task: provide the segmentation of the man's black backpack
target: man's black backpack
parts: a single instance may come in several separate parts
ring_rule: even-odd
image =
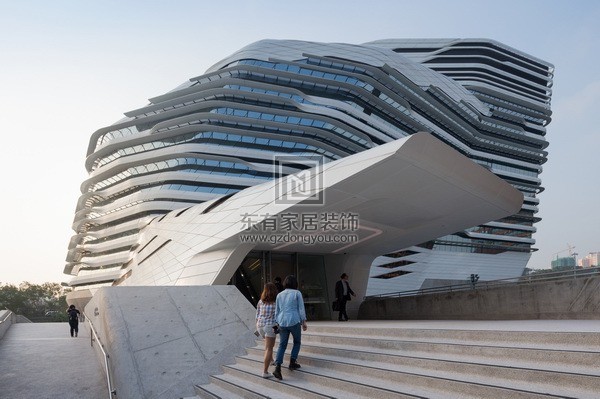
[[[69,313],[69,321],[78,321],[78,311],[76,310],[70,310]]]

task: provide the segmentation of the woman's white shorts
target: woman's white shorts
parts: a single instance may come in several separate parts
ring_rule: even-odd
[[[266,324],[265,326],[259,327],[257,325],[257,331],[259,332],[260,336],[264,338],[266,337],[270,337],[274,338],[276,335],[273,329],[274,324]]]

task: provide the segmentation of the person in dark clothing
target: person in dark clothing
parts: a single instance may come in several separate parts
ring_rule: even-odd
[[[275,276],[274,283],[277,288],[278,292],[282,292],[284,289],[283,284],[282,286],[282,281],[281,277],[276,277]]]
[[[335,291],[335,295],[339,305],[339,310],[338,321],[347,321],[348,317],[346,311],[346,303],[351,300],[351,296],[355,296],[355,294],[349,285],[348,280],[348,276],[345,272],[340,276],[340,280],[336,282]]]
[[[70,305],[68,309],[67,309],[69,325],[70,325],[70,333],[71,337],[77,337],[78,333],[78,327],[80,311],[76,309],[75,305]]]

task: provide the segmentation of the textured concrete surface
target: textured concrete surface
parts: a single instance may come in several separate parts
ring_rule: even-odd
[[[0,398],[13,399],[85,399],[108,398],[108,392],[103,371],[90,344],[90,330],[84,325],[80,323],[79,338],[70,338],[69,325],[65,323],[22,323],[13,324],[0,342]]]
[[[83,290],[72,291],[67,293],[67,302],[69,305],[74,304],[77,309],[84,309],[91,299],[93,295],[89,289],[85,289]]]
[[[557,281],[513,284],[494,288],[432,294],[412,297],[393,297],[368,300],[360,304],[359,319],[420,320],[424,319],[475,320],[501,320],[568,319],[600,319],[600,277],[591,277]]]
[[[85,308],[86,313],[96,329],[110,357],[114,384],[118,397],[130,399],[177,398],[194,395],[194,385],[208,381],[209,376],[219,372],[221,364],[234,363],[234,356],[243,353],[246,347],[253,346],[255,341],[254,330],[255,309],[234,286],[198,286],[128,287],[117,286],[100,288]]]

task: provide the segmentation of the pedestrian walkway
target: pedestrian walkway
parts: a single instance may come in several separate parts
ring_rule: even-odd
[[[69,332],[69,324],[65,323],[20,323],[12,325],[0,342],[0,399],[95,399],[108,397],[108,391],[103,370],[90,344],[90,332],[84,323],[80,323],[79,336],[71,339]]]

